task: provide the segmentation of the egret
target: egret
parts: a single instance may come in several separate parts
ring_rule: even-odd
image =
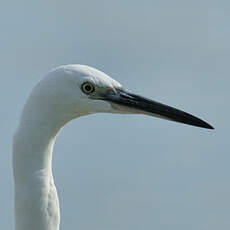
[[[89,114],[96,113],[142,114],[154,116],[190,125],[210,129],[214,128],[204,121],[194,116],[174,108],[146,98],[133,93],[124,89],[120,83],[114,80],[104,73],[91,67],[82,65],[65,65],[57,68],[48,73],[34,88],[24,106],[18,127],[13,138],[13,163],[15,190],[15,225],[16,230],[58,230],[60,221],[59,203],[52,172],[52,155],[54,143],[57,135],[65,124],[75,118]]]

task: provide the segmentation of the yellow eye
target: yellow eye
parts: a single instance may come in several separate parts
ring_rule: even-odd
[[[86,82],[82,84],[82,91],[86,94],[90,94],[95,91],[95,87],[92,83],[88,82]]]

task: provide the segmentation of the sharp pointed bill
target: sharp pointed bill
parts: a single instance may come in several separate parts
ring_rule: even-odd
[[[105,95],[104,94],[103,100],[105,100],[111,103],[115,108],[124,112],[131,113],[140,113],[149,115],[177,122],[183,123],[189,125],[195,126],[208,129],[214,129],[213,127],[204,121],[192,115],[180,110],[163,104],[146,98],[123,90],[118,90],[117,93],[112,93]]]

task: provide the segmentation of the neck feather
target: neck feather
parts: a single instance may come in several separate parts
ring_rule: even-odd
[[[15,204],[16,230],[23,230],[27,229],[40,230],[58,230],[60,221],[59,212],[59,206],[57,194],[52,175],[52,155],[54,143],[57,135],[61,128],[70,120],[74,118],[57,111],[51,110],[48,106],[44,108],[44,104],[42,104],[43,107],[29,101],[24,108],[19,126],[14,136],[13,151],[13,163],[15,187]]]

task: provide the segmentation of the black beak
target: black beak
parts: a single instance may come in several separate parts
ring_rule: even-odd
[[[214,129],[213,127],[204,121],[192,115],[175,108],[168,106],[152,100],[146,98],[123,90],[119,90],[116,94],[112,94],[104,95],[104,96],[103,100],[110,101],[114,108],[115,108],[121,111],[129,113],[140,113],[149,115],[162,118],[173,121],[183,123],[189,125],[210,129]]]

